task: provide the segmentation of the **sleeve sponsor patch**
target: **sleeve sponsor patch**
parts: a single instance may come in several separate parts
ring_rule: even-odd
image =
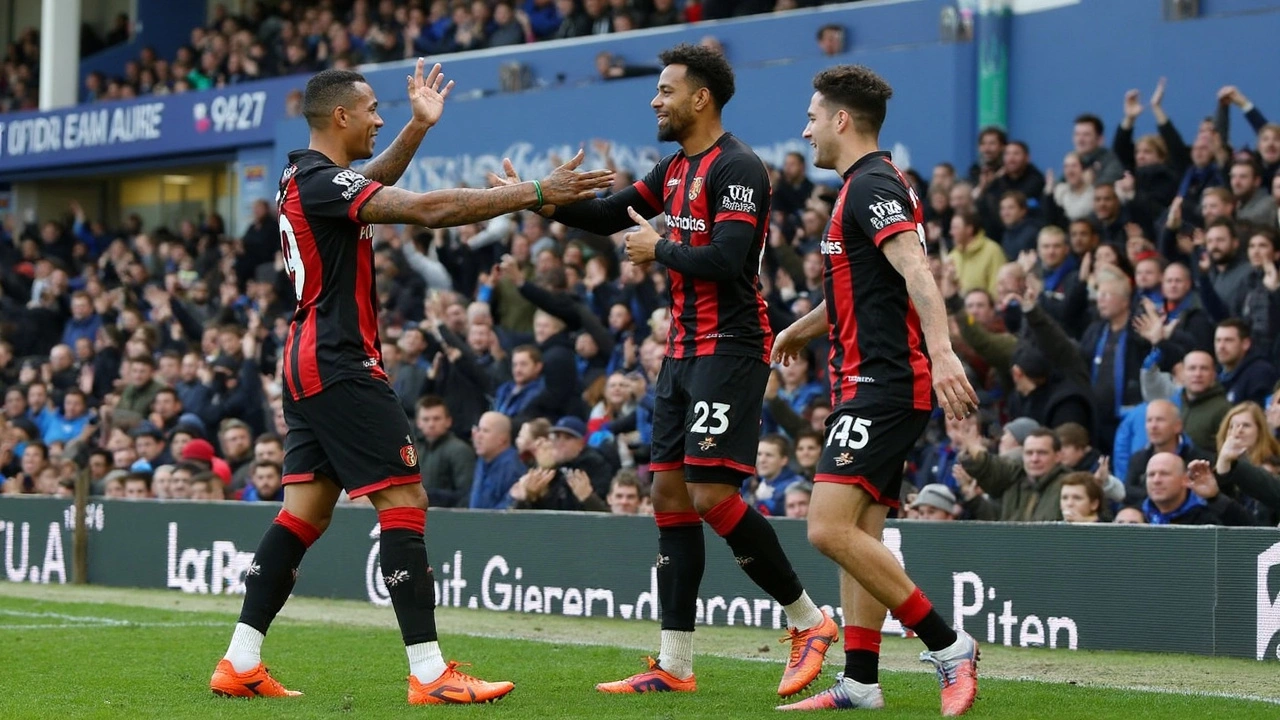
[[[757,206],[754,201],[754,188],[743,185],[734,184],[727,187],[726,194],[720,199],[720,211],[733,211],[753,214],[757,212]]]
[[[901,203],[894,199],[885,199],[877,196],[877,201],[870,204],[867,209],[871,212],[870,223],[874,229],[879,230],[894,224],[913,221],[907,216]]]
[[[343,170],[333,177],[332,182],[335,184],[346,188],[342,193],[342,198],[349,201],[359,194],[360,191],[372,183],[372,181],[359,173],[351,170]]]

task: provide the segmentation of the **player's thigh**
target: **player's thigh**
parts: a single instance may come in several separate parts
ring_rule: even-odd
[[[685,422],[684,448],[687,478],[689,482],[740,483],[744,477],[755,473],[755,461],[759,443],[763,396],[770,370],[768,365],[759,359],[733,356],[709,356],[697,358],[686,389],[689,399]]]
[[[899,507],[903,465],[928,420],[929,413],[925,411],[876,407],[854,404],[838,408],[828,417],[823,448],[816,470],[814,495],[811,504],[810,515],[823,498],[847,497],[858,493],[838,492],[826,486],[844,486],[865,493],[874,503],[891,508]],[[859,525],[864,510],[858,508],[849,519]]]
[[[687,413],[688,397],[684,390],[686,377],[691,365],[691,360],[665,358],[655,384],[655,400],[651,441],[650,470],[656,473],[683,470],[684,462],[685,417]]]
[[[421,484],[421,476],[410,426],[397,397],[388,384],[372,379],[359,378],[339,381],[316,397],[329,396],[324,413],[314,413],[309,419],[316,436],[325,448],[337,482],[354,498],[372,494],[392,486]]]
[[[332,480],[333,471],[324,448],[309,421],[312,397],[295,403],[286,397],[284,411],[288,431],[285,438],[285,449],[282,471],[282,482],[284,486],[283,509],[323,532],[331,519],[333,510],[342,489]]]

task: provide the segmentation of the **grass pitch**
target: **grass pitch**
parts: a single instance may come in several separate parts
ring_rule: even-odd
[[[442,608],[439,619],[445,656],[473,663],[469,670],[484,678],[514,680],[517,690],[497,704],[477,707],[409,708],[405,703],[407,665],[391,611],[360,603],[294,598],[272,629],[263,657],[286,686],[307,693],[294,700],[230,700],[211,696],[207,681],[228,640],[240,599],[100,588],[0,585],[0,718],[227,718],[406,717],[406,713],[494,718],[589,718],[630,719],[776,717],[776,688],[786,650],[770,632],[752,628],[700,628],[696,637],[697,659],[698,693],[674,695],[604,696],[593,691],[594,682],[616,679],[640,669],[644,650],[657,642],[653,623],[503,614]],[[984,645],[980,696],[970,717],[1054,720],[1072,718],[1280,718],[1280,677],[1275,664],[1230,659],[1114,653],[1012,650]],[[877,718],[938,718],[938,688],[932,674],[913,663],[920,643],[888,639],[882,679],[888,706]],[[827,686],[842,660],[838,650],[817,688]]]

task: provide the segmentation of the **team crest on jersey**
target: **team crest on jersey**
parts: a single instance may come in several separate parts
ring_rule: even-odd
[[[716,446],[715,438],[708,436],[699,443],[699,449],[705,452],[710,450]]]
[[[837,467],[843,467],[853,463],[853,456],[848,452],[843,452],[833,460]]]
[[[703,177],[695,177],[690,183],[690,188],[688,194],[688,200],[692,202],[699,196],[703,185]]]
[[[403,446],[400,450],[400,455],[402,460],[407,467],[415,467],[417,464],[416,449],[412,442]]]

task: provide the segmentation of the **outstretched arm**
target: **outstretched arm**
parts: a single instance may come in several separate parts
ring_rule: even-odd
[[[979,400],[967,379],[963,368],[952,347],[944,303],[925,256],[922,240],[914,230],[899,233],[881,243],[881,250],[892,265],[904,279],[910,300],[918,316],[932,364],[933,384],[939,403],[951,418],[964,418],[977,409]]]
[[[415,154],[427,132],[441,117],[446,99],[454,84],[452,80],[442,87],[444,77],[439,64],[435,64],[428,76],[424,80],[423,73],[426,60],[419,58],[416,64],[414,75],[408,77],[408,98],[413,111],[413,116],[388,148],[361,168],[362,175],[385,185],[394,185],[400,178]]]
[[[478,222],[521,210],[538,208],[545,204],[569,203],[593,197],[597,191],[612,184],[612,173],[606,170],[575,172],[585,155],[581,152],[540,181],[513,183],[487,189],[458,188],[416,193],[385,186],[380,188],[360,206],[356,215],[361,223],[410,224],[431,227],[448,227]]]

